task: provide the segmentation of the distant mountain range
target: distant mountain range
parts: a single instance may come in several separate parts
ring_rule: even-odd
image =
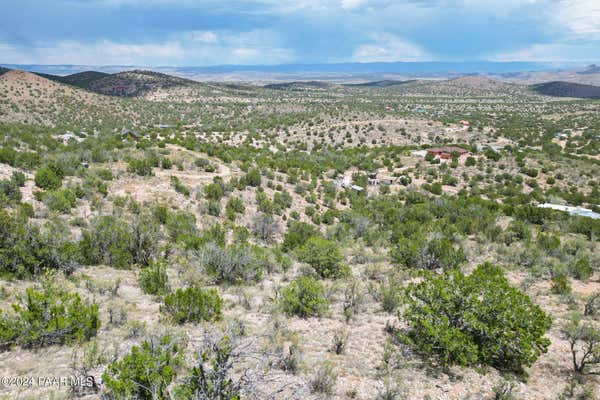
[[[455,96],[468,95],[478,97],[499,96],[540,95],[558,97],[585,98],[600,98],[600,86],[557,80],[552,80],[540,83],[531,84],[527,82],[530,77],[521,81],[515,78],[515,74],[510,74],[511,79],[498,79],[503,75],[467,74],[449,79],[370,80],[365,82],[341,84],[324,80],[304,80],[269,83],[261,86],[266,89],[303,91],[308,90],[322,90],[334,87],[386,89],[408,94]],[[68,85],[73,88],[84,89],[89,92],[105,95],[123,97],[137,97],[159,92],[165,95],[165,90],[173,88],[199,88],[207,85],[197,81],[154,71],[142,70],[129,70],[110,74],[98,71],[85,71],[63,76],[37,72],[30,73],[54,82]],[[600,76],[597,66],[592,65],[587,68],[575,71],[560,71],[555,74],[562,77],[583,76],[588,80]],[[239,85],[223,84],[216,84],[229,89],[240,89]],[[0,75],[5,74],[10,69],[0,68]],[[25,75],[15,74],[12,78],[17,79]],[[549,72],[539,72],[546,77]]]
[[[581,63],[505,62],[472,61],[474,62],[384,62],[362,63],[308,64],[260,65],[237,65],[173,67],[142,67],[144,69],[181,76],[193,77],[199,75],[240,74],[345,74],[355,75],[366,74],[398,74],[419,77],[476,74],[507,74],[528,71],[557,71],[565,69],[584,68]],[[138,66],[98,66],[66,65],[22,65],[0,64],[5,67],[55,75],[69,75],[90,70],[108,73],[113,73],[142,68]]]

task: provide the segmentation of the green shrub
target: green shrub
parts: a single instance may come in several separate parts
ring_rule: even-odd
[[[513,220],[510,224],[502,236],[502,240],[503,240],[505,244],[509,245],[516,241],[523,241],[528,242],[531,238],[531,232],[528,226],[524,222],[517,220]]]
[[[160,165],[162,169],[171,169],[173,165],[173,161],[168,158],[164,157],[160,159]]]
[[[21,202],[22,196],[19,186],[15,181],[3,179],[4,180],[0,180],[0,201],[4,202],[2,199],[2,195],[6,196],[8,202]]]
[[[165,295],[170,291],[168,283],[168,279],[165,262],[151,262],[149,266],[141,270],[138,277],[138,282],[140,287],[144,293],[154,295]]]
[[[290,251],[295,249],[301,246],[305,243],[312,237],[319,235],[319,231],[315,226],[305,223],[306,222],[293,221],[290,225],[285,234],[282,247],[284,251]]]
[[[134,217],[129,223],[113,216],[102,216],[94,218],[90,224],[90,228],[83,231],[82,238],[79,245],[84,261],[92,265],[105,264],[120,268],[127,268],[134,264],[145,266],[156,253],[158,244],[161,237],[158,224],[149,214],[142,214]]]
[[[78,246],[69,240],[69,232],[54,227],[50,224],[46,224],[42,233],[40,227],[28,221],[29,216],[21,212],[14,215],[0,209],[0,273],[16,276],[22,278],[35,276],[49,269],[61,270],[68,274],[72,272],[77,267],[80,256]]]
[[[98,314],[98,306],[82,300],[77,293],[71,293],[48,286],[41,290],[28,288],[24,296],[20,297],[20,302],[13,305],[14,315],[7,315],[0,313],[0,348],[7,348],[17,345],[25,347],[41,347],[87,340],[96,335],[100,325]]]
[[[514,213],[515,217],[520,220],[528,222],[539,225],[543,224],[545,220],[549,218],[552,211],[548,209],[539,208],[533,205],[528,204],[519,207],[515,209]]]
[[[557,274],[552,278],[551,282],[551,292],[554,294],[565,295],[571,293],[571,288],[569,284],[568,278],[566,274],[561,272]]]
[[[315,270],[320,277],[325,278],[339,278],[348,275],[349,271],[348,266],[343,263],[343,257],[338,246],[335,242],[319,237],[312,237],[301,247],[297,251],[299,260],[308,264]]]
[[[403,237],[399,238],[397,245],[391,250],[391,256],[394,262],[398,265],[407,268],[423,269],[430,270],[439,268],[450,269],[456,268],[467,260],[462,250],[459,246],[455,246],[448,238],[439,234],[434,234],[425,239],[417,237],[409,239]]]
[[[69,212],[76,205],[77,199],[76,195],[74,191],[70,189],[59,189],[57,190],[48,191],[44,193],[43,200],[46,205],[50,210],[65,213]]]
[[[264,266],[254,247],[244,244],[238,244],[230,246],[221,246],[210,242],[199,248],[197,252],[201,265],[205,268],[207,272],[218,284],[225,282],[235,284],[252,281],[257,281],[261,279],[263,274]]]
[[[220,201],[211,200],[208,202],[207,209],[207,213],[212,216],[219,217],[221,213],[221,205]]]
[[[19,187],[24,187],[27,180],[27,179],[26,175],[22,172],[18,171],[13,171],[9,180]]]
[[[332,364],[328,363],[325,363],[317,370],[309,382],[312,393],[322,394],[328,397],[334,396],[338,378],[337,374],[334,369]]]
[[[34,180],[37,187],[44,189],[48,189],[55,190],[61,187],[62,183],[62,176],[56,173],[53,169],[48,166],[45,166],[38,169],[35,175]]]
[[[171,176],[171,183],[177,193],[183,194],[184,196],[189,197],[190,195],[190,189],[181,182],[179,178],[175,176]]]
[[[584,315],[592,317],[600,317],[600,292],[596,292],[586,299],[586,303],[584,309]]]
[[[224,193],[222,186],[217,183],[210,183],[204,187],[204,193],[207,199],[210,200],[217,201],[221,199],[223,197]]]
[[[547,252],[551,252],[558,249],[560,247],[561,243],[559,238],[553,235],[549,234],[540,233],[537,237],[537,241],[539,246]]]
[[[244,381],[243,377],[235,379],[231,377],[235,375],[233,369],[239,361],[244,355],[235,346],[232,339],[229,336],[225,335],[218,338],[205,340],[203,345],[198,354],[197,365],[193,367],[189,376],[184,379],[184,383],[178,387],[176,398],[183,400],[213,399],[217,400],[241,400],[241,386]]]
[[[98,177],[102,179],[102,180],[109,181],[113,180],[114,177],[112,172],[110,169],[106,168],[100,168],[95,171]]]
[[[178,367],[182,364],[183,358],[180,353],[180,346],[170,336],[166,335],[160,338],[155,338],[142,342],[141,346],[133,346],[130,352],[121,360],[117,360],[108,366],[102,376],[108,399],[128,399],[161,400],[172,399],[166,387],[174,380]]]
[[[253,169],[252,169],[246,174],[245,178],[246,182],[248,185],[253,187],[257,187],[261,185],[261,174],[259,170],[255,168]]]
[[[80,244],[81,253],[86,263],[92,265],[105,264],[120,268],[128,268],[133,262],[133,258],[129,248],[131,237],[129,226],[126,222],[113,216],[103,216],[92,219],[90,229],[84,230]]]
[[[210,321],[220,319],[223,302],[216,289],[205,290],[195,287],[179,289],[175,292],[168,295],[164,298],[164,304],[161,308],[161,311],[169,315],[175,323],[182,324],[188,322]]]
[[[259,214],[255,216],[253,223],[252,231],[255,236],[264,241],[269,243],[273,243],[277,234],[279,234],[280,230],[280,225],[278,221],[271,215],[265,214]]]
[[[584,257],[582,257],[569,265],[569,270],[572,276],[579,280],[586,281],[593,275],[594,271],[588,259]]]
[[[168,217],[166,221],[168,233],[171,239],[178,242],[197,234],[198,230],[196,224],[196,216],[190,212],[182,211],[168,214]]]
[[[561,328],[562,337],[568,341],[571,352],[571,358],[573,370],[580,374],[596,374],[600,373],[597,367],[600,366],[600,330],[597,325],[582,319],[581,315],[575,314],[570,316],[566,323]]]
[[[380,286],[380,290],[378,294],[380,297],[380,301],[382,305],[383,310],[389,313],[396,311],[400,305],[402,301],[402,297],[403,291],[402,287],[398,283],[391,279],[386,282],[382,282]]]
[[[245,206],[242,199],[234,196],[229,199],[226,205],[226,213],[229,220],[235,221],[237,214],[243,214],[245,211]]]
[[[442,187],[440,183],[438,182],[436,182],[428,186],[427,190],[429,190],[432,194],[441,195],[442,193]]]
[[[500,160],[501,156],[501,155],[492,149],[490,148],[486,148],[484,151],[485,157],[491,160],[496,161]]]
[[[328,307],[329,303],[325,296],[325,290],[323,284],[311,277],[302,276],[297,278],[281,291],[281,296],[280,303],[284,312],[289,315],[295,315],[304,318],[312,316],[319,316],[323,314]]]
[[[166,205],[162,204],[156,204],[152,209],[152,214],[155,220],[161,224],[166,224],[169,214],[168,208]]]
[[[144,159],[140,160],[136,159],[131,159],[128,164],[128,171],[137,175],[142,176],[153,176],[153,164],[152,160],[148,159]]]
[[[402,338],[426,353],[434,355],[443,363],[465,365],[487,364],[502,370],[522,371],[523,367],[532,365],[541,354],[547,351],[550,341],[543,336],[551,325],[551,319],[521,291],[511,286],[499,268],[486,263],[477,267],[471,275],[465,276],[459,271],[452,271],[440,276],[432,276],[420,283],[412,284],[406,289],[406,309],[403,316],[410,329]]]

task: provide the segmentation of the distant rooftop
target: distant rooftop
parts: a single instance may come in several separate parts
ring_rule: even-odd
[[[546,203],[537,205],[540,208],[549,208],[555,210],[563,211],[568,213],[571,215],[577,216],[588,217],[594,219],[600,219],[600,214],[588,209],[580,207],[576,207],[563,205]]]

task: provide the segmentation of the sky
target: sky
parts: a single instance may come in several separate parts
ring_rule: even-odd
[[[278,0],[3,0],[0,15],[0,64],[142,65],[149,66],[201,66],[235,64],[253,65],[409,61],[507,61],[594,62],[600,59],[600,0]]]

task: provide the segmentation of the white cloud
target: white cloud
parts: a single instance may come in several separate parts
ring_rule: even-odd
[[[582,44],[546,43],[548,44],[536,44],[510,52],[503,53],[492,55],[488,58],[494,61],[527,61],[574,62],[594,62],[600,59],[600,47],[594,43]]]
[[[372,40],[371,43],[359,45],[354,51],[352,57],[353,61],[362,62],[381,62],[404,61],[421,61],[431,59],[431,57],[419,46],[394,35],[385,33],[378,33],[369,35]]]
[[[158,59],[169,59],[173,60],[183,58],[184,52],[179,43],[171,42],[148,44],[140,44],[118,43],[106,40],[102,40],[92,43],[84,43],[77,41],[63,41],[56,44],[44,43],[39,43],[32,49],[22,49],[12,46],[0,47],[0,56],[5,62],[23,64],[33,63],[42,64],[94,64],[98,65],[143,63]]]
[[[566,27],[569,31],[573,38],[582,39],[600,39],[600,1],[596,0],[558,0],[549,12],[552,21],[556,22],[561,27]]]
[[[349,10],[357,8],[365,4],[368,0],[342,0],[341,3],[342,8]]]
[[[204,43],[216,43],[218,40],[218,36],[215,32],[209,31],[192,31],[191,33],[191,37],[193,41]]]
[[[45,64],[130,64],[150,62],[157,59],[171,60],[182,59],[184,55],[184,50],[179,43],[173,42],[143,44],[117,43],[106,40],[102,40],[91,45],[76,41],[66,41],[59,43],[57,47],[52,46],[39,48],[37,51]]]
[[[118,43],[106,40],[89,43],[77,41],[63,41],[55,44],[49,43],[37,43],[33,48],[19,48],[6,44],[0,43],[0,60],[5,63],[18,64],[67,64],[90,65],[139,65],[144,66],[171,65],[175,66],[188,65],[245,64],[273,64],[291,62],[294,58],[294,53],[270,39],[270,34],[263,31],[251,31],[238,34],[225,34],[221,36],[214,33],[191,34],[187,33],[179,35],[179,39],[172,37],[165,42],[157,43]]]

